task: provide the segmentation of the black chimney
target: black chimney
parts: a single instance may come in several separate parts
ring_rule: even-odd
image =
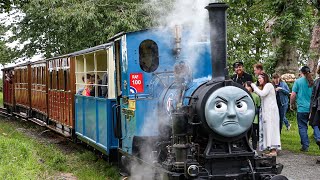
[[[212,80],[215,81],[221,81],[225,80],[228,73],[227,68],[226,70],[227,64],[226,65],[227,51],[227,44],[226,39],[227,41],[226,24],[226,11],[228,7],[229,6],[224,3],[210,3],[206,8],[209,12],[210,32],[211,50],[212,72]]]

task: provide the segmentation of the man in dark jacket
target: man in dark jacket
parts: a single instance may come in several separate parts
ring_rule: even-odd
[[[252,81],[253,80],[251,75],[245,72],[243,66],[243,62],[235,62],[233,65],[233,66],[235,73],[231,78],[233,81],[238,83],[242,85],[246,82],[248,81]]]
[[[254,74],[256,78],[257,78],[258,80],[258,76],[264,72],[263,69],[263,65],[260,63],[255,64],[253,66],[254,70]],[[257,80],[256,83],[257,86],[261,86],[259,84],[259,81]]]
[[[314,127],[320,129],[320,93],[319,95],[320,87],[320,77],[315,80],[315,81],[312,92],[310,101],[310,105],[309,124]],[[317,73],[319,76],[320,74],[320,69],[319,64],[318,62]],[[320,150],[320,139],[319,139],[315,141],[317,142],[316,143],[319,147]],[[318,157],[316,163],[319,164],[320,164],[320,157]]]
[[[107,87],[108,83],[108,73],[107,72],[103,74],[102,80],[102,84],[103,86],[101,88],[102,93],[102,97],[106,97],[104,98],[108,97],[108,85]]]

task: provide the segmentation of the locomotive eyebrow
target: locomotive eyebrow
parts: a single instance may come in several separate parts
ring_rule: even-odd
[[[216,100],[218,98],[227,103],[228,102],[225,98],[218,96],[217,95]]]
[[[243,99],[244,98],[249,97],[246,95],[242,97],[235,101],[239,101]]]

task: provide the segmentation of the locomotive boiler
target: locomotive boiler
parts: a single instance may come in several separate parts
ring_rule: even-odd
[[[160,119],[157,125],[159,134],[156,136],[142,137],[145,139],[133,141],[133,158],[129,155],[122,155],[121,162],[124,167],[122,170],[128,169],[135,178],[134,174],[142,170],[135,165],[127,165],[136,160],[138,165],[149,167],[154,170],[150,173],[143,168],[143,175],[138,176],[139,178],[170,179],[259,179],[263,180],[274,179],[288,179],[280,174],[284,165],[276,164],[276,157],[264,157],[255,155],[252,145],[248,142],[252,124],[255,114],[255,106],[252,98],[249,92],[242,86],[229,79],[227,70],[226,21],[226,11],[228,7],[225,3],[212,3],[205,8],[209,11],[210,28],[212,79],[204,78],[192,79],[192,70],[185,61],[177,61],[173,67],[174,79],[167,87],[163,88],[160,94],[157,110],[157,115]],[[149,156],[142,155],[142,151]]]

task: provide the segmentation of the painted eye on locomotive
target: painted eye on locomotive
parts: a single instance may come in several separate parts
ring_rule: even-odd
[[[249,94],[244,90],[238,87],[234,86],[226,86],[215,91],[210,95],[205,103],[204,109],[205,119],[207,124],[212,131],[224,137],[235,137],[240,135],[247,131],[251,127],[253,119],[255,115],[255,106],[253,101]]]

